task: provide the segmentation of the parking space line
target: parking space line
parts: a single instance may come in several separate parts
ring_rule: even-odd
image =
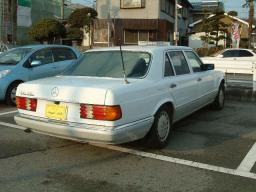
[[[16,109],[15,111],[3,112],[5,113],[0,113],[0,116],[2,116],[10,114],[17,113],[18,111]]]
[[[89,143],[89,144],[93,146],[107,149],[117,151],[134,155],[163,161],[172,163],[201,169],[221,173],[248,178],[256,180],[256,174],[255,174],[243,169],[232,169],[211,165],[197,162],[188,160],[180,159],[162,155],[146,152],[141,151],[118,146]],[[250,165],[255,163],[255,159],[253,162],[252,158],[256,153],[256,145],[255,143],[253,147],[251,150],[245,158],[245,160],[246,158],[245,165]],[[23,127],[18,125],[2,122],[0,122],[0,125],[18,129],[24,130],[27,129]],[[250,166],[245,166],[248,167]]]
[[[18,129],[24,130],[27,128],[17,125],[3,122],[0,122],[0,125],[4,126]]]
[[[130,154],[148,158],[159,160],[172,163],[183,165],[187,166],[215,172],[222,173],[230,175],[238,176],[247,178],[254,179],[256,180],[256,174],[250,172],[239,170],[232,169],[206,164],[193,161],[185,160],[157,154],[145,152],[117,146],[109,145],[95,144],[89,143],[94,146],[112,150]]]
[[[250,172],[256,161],[256,142],[247,154],[241,163],[238,167],[237,170],[242,171]]]

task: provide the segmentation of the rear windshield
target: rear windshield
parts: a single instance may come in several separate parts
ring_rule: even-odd
[[[0,65],[15,65],[21,61],[31,50],[30,48],[16,48],[18,49],[13,49],[9,51],[5,52],[0,55]]]
[[[123,71],[121,53],[120,51],[96,51],[94,52],[89,52],[85,53],[83,57],[70,69],[64,73],[64,75],[73,76],[81,76],[100,77],[123,78]],[[151,59],[151,55],[145,52],[123,51],[123,57],[125,68],[126,75],[130,78],[140,78],[146,75],[149,68],[149,64]]]

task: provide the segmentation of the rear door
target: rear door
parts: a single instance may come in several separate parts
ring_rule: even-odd
[[[185,51],[186,58],[192,69],[194,76],[196,79],[198,86],[198,93],[199,95],[198,100],[197,102],[199,106],[203,105],[209,102],[215,95],[215,84],[214,79],[213,70],[206,70],[208,71],[203,70],[202,66],[203,64],[196,54],[192,51]]]
[[[54,58],[55,74],[56,75],[61,73],[77,59],[77,57],[75,53],[71,49],[63,47],[64,48],[52,48],[53,56]]]
[[[196,102],[195,102],[198,98],[198,92],[199,88],[196,76],[192,73],[188,64],[182,51],[170,51],[166,53],[166,59],[165,76],[168,76],[168,74],[171,74],[169,78],[167,79],[168,83],[167,85],[171,95],[174,97],[176,109],[174,120],[177,120],[183,117],[197,109]],[[167,72],[171,70],[170,69],[174,71],[172,72]],[[172,73],[174,73],[175,77],[172,76]],[[171,67],[168,67],[168,62]]]

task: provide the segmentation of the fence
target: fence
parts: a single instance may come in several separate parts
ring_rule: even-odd
[[[215,65],[215,69],[223,72],[227,75],[225,77],[228,86],[239,86],[253,89],[253,91],[256,91],[256,59],[255,61],[253,60],[243,59],[237,58],[239,59],[232,59],[219,62],[214,63]]]

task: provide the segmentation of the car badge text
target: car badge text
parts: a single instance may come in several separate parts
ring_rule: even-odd
[[[24,96],[33,96],[35,95],[31,92],[29,92],[21,91],[20,94]]]

